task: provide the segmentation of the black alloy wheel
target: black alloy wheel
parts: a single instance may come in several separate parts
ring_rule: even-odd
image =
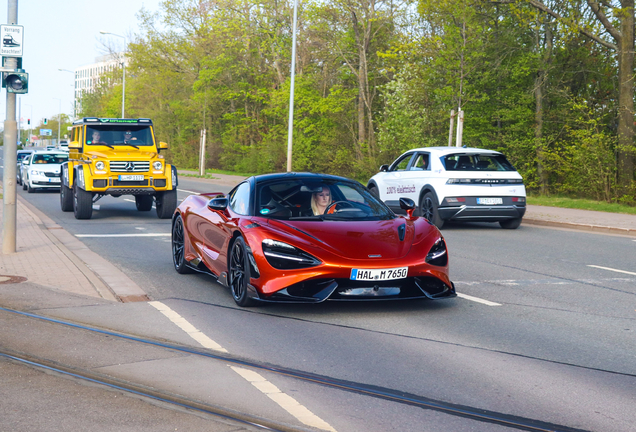
[[[420,214],[439,229],[443,228],[444,220],[439,216],[438,207],[435,196],[431,192],[427,192],[424,196],[421,203]]]
[[[151,195],[135,195],[135,199],[136,207],[138,211],[149,211],[152,209],[153,201],[153,196]]]
[[[192,273],[193,271],[187,264],[185,257],[185,246],[183,221],[181,215],[178,214],[174,219],[172,226],[172,249],[173,261],[175,269],[178,273],[183,274]]]
[[[229,283],[232,295],[236,304],[242,307],[248,307],[254,305],[255,301],[249,297],[247,288],[250,280],[250,272],[246,246],[242,237],[238,237],[234,242],[231,247],[229,267]]]

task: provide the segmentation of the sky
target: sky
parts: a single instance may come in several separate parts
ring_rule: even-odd
[[[103,43],[112,46],[117,52],[123,49],[123,39],[108,35],[101,35],[100,30],[124,36],[129,40],[135,34],[139,34],[137,13],[143,8],[152,12],[160,10],[161,0],[110,0],[106,1],[86,0],[18,0],[18,25],[22,25],[24,37],[22,66],[29,75],[28,94],[17,95],[16,108],[16,119],[20,119],[20,104],[21,106],[22,128],[26,130],[26,119],[31,118],[31,125],[39,125],[41,119],[56,116],[60,111],[71,116],[73,111],[74,87],[74,74],[58,70],[67,69],[71,71],[79,67],[94,63],[96,58],[105,54]],[[0,1],[0,24],[7,24],[8,0]],[[2,89],[0,100],[0,113],[2,120],[6,119],[6,90]]]

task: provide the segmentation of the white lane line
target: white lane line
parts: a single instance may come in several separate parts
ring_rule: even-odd
[[[178,191],[192,194],[197,195],[201,194],[199,193],[201,192],[197,192],[181,189],[177,189]]]
[[[632,272],[616,269],[605,267],[593,265],[586,265],[589,267],[595,268],[622,273],[632,275],[636,275],[636,272]]]
[[[317,428],[322,430],[336,432],[334,428],[326,422],[317,416],[290,396],[280,391],[276,386],[269,382],[259,374],[254,371],[233,366],[230,367],[260,391],[267,396],[300,421],[307,426]]]
[[[476,297],[475,297],[460,293],[457,293],[457,296],[464,299],[475,302],[483,304],[490,306],[501,306],[501,304],[493,302],[483,299]]]
[[[75,236],[79,238],[82,237],[105,237],[103,238],[110,237],[170,237],[172,233],[132,233],[128,234],[76,234]]]
[[[290,396],[280,391],[276,386],[254,371],[242,368],[231,366],[233,370],[284,409],[304,424],[323,430],[332,432],[336,432],[334,428],[313,413]],[[227,353],[228,351],[197,329],[184,318],[163,303],[158,301],[152,301],[148,303],[154,307],[204,347],[218,351]]]
[[[166,305],[157,301],[152,301],[148,303],[154,307],[195,340],[204,347],[217,351],[227,353],[228,351],[197,329],[185,319]]]

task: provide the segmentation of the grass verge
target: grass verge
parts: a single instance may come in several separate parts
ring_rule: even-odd
[[[636,207],[632,207],[627,205],[622,204],[601,202],[587,199],[582,199],[563,197],[529,196],[527,198],[527,204],[532,205],[549,206],[556,207],[599,211],[604,212],[617,213],[632,214],[636,215]]]

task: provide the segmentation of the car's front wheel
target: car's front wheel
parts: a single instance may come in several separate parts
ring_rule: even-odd
[[[164,219],[171,218],[177,206],[177,189],[169,191],[157,193],[156,198],[156,209],[157,215],[160,219]]]
[[[30,182],[27,182],[26,185],[27,187],[26,188],[28,192],[28,193],[32,193],[36,192],[36,189],[32,187],[31,186]]]
[[[433,224],[439,229],[443,228],[444,220],[440,216],[438,210],[438,206],[436,197],[430,191],[424,195],[420,204],[420,214]]]
[[[177,272],[181,274],[185,274],[193,272],[191,268],[187,266],[187,263],[185,259],[185,234],[182,217],[179,214],[175,216],[172,226],[172,251],[174,267]]]
[[[92,193],[84,190],[75,185],[73,189],[73,205],[74,215],[76,219],[90,219],[92,216]]]
[[[244,307],[253,306],[255,303],[253,299],[248,296],[248,286],[250,279],[250,272],[246,245],[242,237],[238,237],[232,245],[230,253],[229,266],[229,283],[233,298],[237,305]]]
[[[500,226],[505,229],[515,229],[519,227],[521,223],[522,219],[523,218],[513,218],[515,219],[511,219],[503,220],[499,221]]]

